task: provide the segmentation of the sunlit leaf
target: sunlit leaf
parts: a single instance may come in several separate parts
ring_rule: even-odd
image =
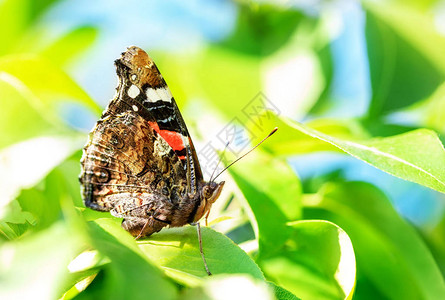
[[[39,108],[41,113],[49,109],[50,113],[56,111],[59,105],[61,100],[69,100],[87,107],[99,114],[102,110],[71,78],[51,62],[35,55],[12,55],[0,58],[0,72],[4,72],[13,77],[21,83],[14,86],[20,93],[23,89],[22,84],[36,97],[33,99],[29,99],[35,107]],[[14,83],[16,81],[9,81]]]
[[[399,216],[383,193],[370,184],[354,182],[339,184],[328,184],[317,194],[306,199],[305,218],[321,218],[331,220],[347,231],[354,245],[358,266],[363,274],[373,282],[382,294],[389,299],[437,299],[445,294],[445,284],[438,268],[430,252],[416,231]],[[357,290],[361,289],[357,285]]]
[[[441,220],[439,224],[433,229],[427,232],[422,232],[423,235],[428,246],[431,251],[438,266],[442,273],[445,274],[445,214]]]
[[[165,278],[160,271],[149,262],[138,248],[133,237],[120,228],[119,224],[111,219],[100,219],[93,222],[89,222],[89,231],[92,238],[92,244],[101,254],[105,255],[110,259],[110,263],[104,266],[103,271],[83,292],[79,294],[79,299],[90,299],[96,297],[111,299],[141,299],[146,298],[148,294],[155,299],[175,299],[176,289],[172,283]]]
[[[337,138],[323,133],[301,124],[287,120],[288,124],[292,126],[296,131],[298,135],[302,133],[332,145],[355,157],[368,163],[371,165],[397,177],[423,185],[441,192],[445,193],[445,174],[443,171],[445,168],[445,152],[443,146],[435,132],[425,129],[420,129],[403,134],[390,137],[369,139],[360,141]]]
[[[0,211],[1,214],[0,219],[0,245],[2,240],[13,240],[25,232],[29,224],[35,224],[36,220],[32,213],[22,210],[22,208],[17,200],[14,200],[3,206]]]
[[[52,43],[40,53],[54,63],[61,65],[69,63],[71,60],[91,46],[96,38],[98,32],[96,28],[88,26],[84,26],[76,29],[63,36],[59,39]]]
[[[46,230],[15,243],[8,243],[3,245],[0,249],[0,275],[2,279],[0,282],[0,298],[5,299],[58,299],[62,293],[65,282],[70,276],[67,266],[72,257],[79,247],[79,239],[65,224],[58,222]]]
[[[200,286],[187,290],[183,299],[192,300],[198,299],[209,300],[229,299],[234,300],[254,299],[263,300],[281,299],[273,297],[273,291],[264,281],[244,275],[226,276],[228,275],[216,275],[207,280]]]
[[[160,232],[138,242],[138,245],[149,259],[165,270],[166,274],[178,281],[186,285],[194,286],[200,283],[203,278],[208,278],[200,253],[196,228],[189,226],[179,228],[173,228],[165,229]],[[208,266],[212,274],[248,274],[254,278],[260,279],[264,279],[262,272],[251,258],[242,250],[229,239],[225,236],[207,227],[201,227],[202,235],[203,249]]]
[[[445,83],[443,83],[432,96],[424,105],[426,111],[422,116],[424,119],[426,125],[440,132],[445,132]]]
[[[167,57],[160,55],[156,58],[157,64],[165,78],[176,98],[178,98],[180,103],[186,98],[200,98],[206,100],[211,104],[217,108],[219,112],[231,119],[237,116],[245,121],[242,110],[261,90],[260,79],[260,59],[242,54],[222,48],[214,46],[209,47],[196,53],[185,56],[173,57]]]
[[[231,35],[220,44],[225,47],[233,51],[239,52],[251,55],[266,56],[271,54],[282,47],[292,37],[295,30],[302,21],[307,21],[304,15],[300,12],[296,10],[291,10],[277,7],[273,5],[261,4],[253,6],[249,3],[240,5],[236,27]],[[305,25],[309,27],[308,21]]]
[[[271,282],[268,282],[268,284],[272,287],[274,291],[275,297],[278,300],[300,300],[296,296],[287,290]]]
[[[20,143],[4,149],[0,153],[0,188],[2,191],[0,198],[0,216],[2,216],[1,212],[4,206],[8,204],[18,194],[21,189],[31,187],[37,183],[49,172],[80,147],[83,142],[83,138],[80,140],[78,136],[66,137],[43,137],[37,138]]]
[[[2,16],[0,19],[0,38],[2,41],[2,45],[0,48],[0,54],[3,55],[14,49],[16,46],[16,44],[20,39],[25,31],[28,24],[29,18],[29,0],[5,0],[0,3],[0,15]]]
[[[365,6],[367,10],[367,18],[366,30],[371,80],[373,96],[370,110],[370,114],[375,117],[382,113],[387,113],[425,99],[430,96],[445,79],[445,63],[442,56],[445,51],[445,38],[438,33],[432,19],[425,14],[403,5],[376,5],[368,0]]]
[[[341,151],[332,145],[312,138],[302,132],[296,131],[293,125],[294,122],[286,118],[277,116],[270,112],[266,112],[258,117],[256,123],[262,126],[257,126],[253,124],[249,126],[249,130],[255,136],[259,136],[264,135],[264,131],[269,128],[278,127],[277,133],[265,143],[261,147],[275,155],[281,155],[285,156],[298,154],[309,153],[317,151]],[[352,139],[361,139],[368,138],[369,135],[360,124],[352,120],[316,119],[307,123],[308,126],[322,132],[339,138]]]
[[[301,189],[298,178],[293,171],[286,163],[268,156],[257,153],[245,158],[242,164],[235,165],[228,170],[234,179],[247,201],[246,208],[250,208],[253,214],[250,217],[259,240],[259,245],[260,255],[267,256],[277,251],[282,244],[287,240],[290,230],[286,224],[288,221],[300,218],[300,201]]]
[[[35,99],[28,88],[13,77],[8,74],[0,72],[0,103],[1,107],[0,116],[0,149],[17,142],[41,135],[60,133],[67,129],[62,124],[47,114],[41,113],[43,112],[32,103]],[[21,86],[20,91],[16,88],[17,84]]]
[[[292,232],[286,243],[274,257],[261,261],[261,265],[266,274],[276,282],[297,296],[303,299],[351,299],[355,285],[355,272],[356,272],[354,251],[348,235],[336,225],[326,221],[317,221],[296,221],[288,224]]]

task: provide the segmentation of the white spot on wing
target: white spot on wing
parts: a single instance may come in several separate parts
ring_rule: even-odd
[[[155,102],[159,100],[159,96],[158,95],[153,88],[148,88],[146,91],[147,100],[150,102]]]
[[[132,85],[132,87],[131,85],[127,92],[128,96],[134,99],[135,98],[140,94],[140,90],[139,89],[136,85]]]
[[[161,87],[163,88],[153,89],[155,88],[149,88],[146,90],[146,94],[149,102],[155,102],[159,100],[161,100],[167,102],[171,102],[172,95],[169,89],[165,87]]]
[[[160,99],[167,102],[171,102],[172,95],[169,89],[165,87],[161,87],[163,88],[156,89],[157,94],[158,94]]]
[[[138,107],[135,105],[132,106],[132,107],[135,112],[139,111],[138,110]]]
[[[137,75],[136,74],[132,74],[134,75],[131,75],[131,80],[134,81],[137,79]]]

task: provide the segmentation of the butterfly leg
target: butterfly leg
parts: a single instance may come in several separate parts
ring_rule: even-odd
[[[191,223],[191,225],[195,225],[197,226],[197,230],[199,245],[200,252],[205,268],[206,271],[209,276],[213,275],[212,274],[209,269],[207,264],[203,250],[202,244],[202,240],[200,224],[201,223],[197,222],[195,223]]]
[[[147,234],[143,235],[149,222],[149,219],[147,219],[146,223],[145,223],[137,237],[134,239],[137,240],[143,236],[148,236]]]

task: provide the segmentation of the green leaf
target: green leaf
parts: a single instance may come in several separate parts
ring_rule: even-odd
[[[42,56],[47,57],[50,61],[59,65],[65,65],[71,62],[73,58],[83,52],[90,47],[97,37],[98,31],[96,28],[89,26],[83,26],[75,29],[57,40],[46,47],[40,52]]]
[[[29,101],[34,101],[30,104],[39,109],[42,114],[55,113],[62,100],[69,100],[87,107],[99,115],[102,110],[70,77],[48,60],[42,58],[34,55],[12,55],[0,58],[0,73],[3,72],[17,80],[9,80],[19,92],[26,94]],[[29,92],[23,90],[24,85],[36,97],[29,97]]]
[[[75,151],[80,148],[85,139],[78,136],[72,136],[64,137],[57,136],[53,137],[43,137],[37,138],[20,143],[4,149],[0,153],[0,168],[2,171],[0,174],[0,189],[2,193],[0,197],[0,213],[2,207],[7,204],[15,197],[16,197],[21,189],[32,187],[48,174],[52,169],[63,161]]]
[[[63,223],[58,222],[46,230],[34,235],[13,243],[4,243],[0,249],[0,276],[2,279],[0,282],[0,299],[59,299],[62,293],[65,283],[71,276],[67,268],[69,262],[75,254],[79,247],[79,237]]]
[[[149,259],[165,270],[166,274],[181,283],[190,286],[195,286],[201,283],[201,277],[208,278],[200,253],[196,228],[189,226],[179,228],[173,228],[165,229],[143,240],[139,240],[138,244],[140,248]],[[203,250],[209,268],[212,274],[247,274],[257,279],[264,279],[262,272],[251,258],[228,238],[224,235],[213,230],[207,227],[201,227],[202,233]]]
[[[289,223],[289,227],[292,231],[291,235],[275,257],[260,261],[261,265],[267,276],[297,296],[303,299],[352,299],[355,283],[355,258],[352,244],[347,234],[338,226],[326,221],[313,220],[315,221],[297,221]]]
[[[34,216],[29,212],[23,211],[18,201],[13,199],[9,204],[2,207],[0,211],[0,244],[2,244],[2,240],[4,241],[13,240],[15,239],[26,231],[29,225],[27,224],[34,224],[36,221]]]
[[[294,126],[295,122],[287,118],[276,116],[271,111],[259,116],[256,123],[262,124],[259,126],[251,125],[248,129],[255,136],[264,136],[264,131],[269,128],[279,127],[277,133],[265,143],[261,145],[261,148],[275,155],[279,155],[286,156],[305,153],[309,153],[317,151],[342,151],[328,143],[314,139],[302,132],[296,131]],[[356,121],[350,120],[316,119],[307,123],[307,125],[314,129],[339,138],[352,139],[361,139],[368,138],[369,134]]]
[[[444,133],[445,131],[445,83],[443,83],[432,96],[431,98],[426,101],[421,106],[425,107],[425,112],[422,116],[426,125],[438,131],[439,132]]]
[[[29,19],[29,0],[5,0],[0,3],[0,15],[2,16],[0,19],[0,40],[2,40],[2,47],[0,47],[0,56],[11,51],[16,47],[16,43],[20,40],[27,27]]]
[[[306,206],[305,213],[305,218],[323,218],[336,223],[347,231],[353,243],[357,259],[358,271],[370,280],[387,299],[440,299],[445,293],[445,285],[441,274],[430,252],[416,231],[402,219],[382,192],[370,184],[357,182],[338,184],[328,183],[318,194],[308,197],[305,201]],[[357,291],[361,288],[358,284]]]
[[[441,271],[443,276],[445,276],[445,214],[443,214],[440,222],[431,230],[422,233],[425,240],[428,245],[428,247],[431,251],[434,258],[437,263],[439,268]]]
[[[239,52],[251,55],[262,56],[266,56],[271,54],[286,44],[293,35],[296,29],[303,20],[307,21],[302,13],[296,10],[291,10],[267,4],[257,4],[253,7],[250,2],[246,4],[240,3],[239,7],[237,24],[231,35],[219,45],[229,49],[235,52]],[[310,24],[304,24],[307,26]]]
[[[412,7],[417,10],[419,10],[425,13],[427,13],[434,9],[435,4],[440,1],[438,0],[393,0],[391,1],[397,3],[401,3],[404,5]]]
[[[175,299],[176,289],[172,283],[163,276],[162,272],[152,265],[138,248],[133,237],[123,230],[117,222],[113,219],[100,219],[93,222],[89,222],[89,232],[93,246],[102,254],[106,256],[110,259],[110,263],[104,266],[103,271],[84,291],[80,293],[77,299],[93,299],[97,297],[104,299],[144,299],[148,296],[154,299]]]
[[[430,96],[445,79],[445,62],[442,57],[445,50],[445,38],[438,33],[432,19],[426,14],[403,5],[377,5],[368,0],[365,4],[367,12],[366,34],[370,69],[370,73],[373,95],[369,114],[374,117],[405,107]]]
[[[227,116],[227,118],[232,119],[236,116],[241,117],[240,111],[256,96],[261,89],[260,78],[260,59],[215,46],[211,46],[203,50],[193,54],[189,54],[182,56],[166,56],[161,54],[154,56],[158,67],[159,67],[174,95],[178,100],[180,106],[185,99],[196,98],[204,99],[213,106],[217,108],[219,112]]]
[[[295,129],[298,137],[300,132],[334,146],[355,157],[366,162],[375,167],[397,177],[423,185],[435,190],[445,193],[445,174],[443,171],[445,168],[445,152],[443,146],[435,132],[425,129],[419,129],[402,134],[390,137],[368,139],[370,140],[357,141],[338,138],[325,134],[296,122],[288,121],[286,122]]]
[[[259,241],[260,256],[268,256],[276,252],[279,248],[287,239],[290,231],[286,223],[291,220],[295,220],[301,216],[300,206],[301,188],[298,178],[288,164],[284,162],[266,155],[257,152],[248,157],[240,164],[232,166],[229,171],[235,181],[242,192],[247,201],[245,206],[248,211],[251,209],[253,215],[249,215]]]
[[[277,285],[272,282],[267,282],[269,285],[270,286],[273,288],[275,296],[275,299],[280,300],[300,300],[296,296],[287,290]]]
[[[13,77],[5,73],[0,73],[0,104],[1,108],[0,115],[0,128],[1,134],[0,145],[0,149],[18,142],[40,135],[51,134],[65,132],[64,125],[45,114],[33,105],[33,99],[36,99],[26,87]],[[13,85],[17,84],[22,86],[20,91]]]
[[[230,276],[226,275],[217,275],[208,278],[201,286],[186,290],[182,299],[191,300],[201,299],[204,300],[210,300],[229,299],[236,300],[249,299],[272,300],[274,299],[272,290],[264,281],[244,275],[234,275]]]

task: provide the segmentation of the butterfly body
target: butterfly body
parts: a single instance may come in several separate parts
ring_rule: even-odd
[[[119,82],[116,95],[111,101],[89,136],[88,142],[84,148],[81,163],[82,171],[80,177],[83,199],[86,206],[99,211],[108,211],[113,215],[124,219],[121,226],[136,237],[148,236],[166,226],[177,227],[196,222],[208,211],[213,203],[220,195],[224,182],[218,183],[204,181],[201,170],[193,144],[185,124],[173,97],[157,67],[151,58],[139,47],[130,47],[115,63]]]

